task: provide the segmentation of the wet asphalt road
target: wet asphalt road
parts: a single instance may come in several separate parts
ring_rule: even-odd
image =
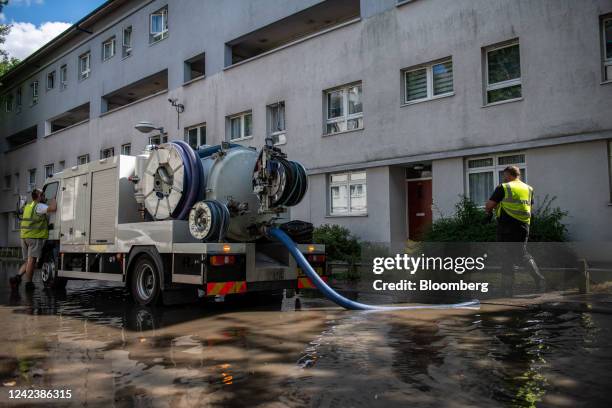
[[[204,303],[147,309],[133,304],[124,289],[113,284],[83,281],[70,282],[65,293],[46,292],[39,283],[34,293],[11,293],[7,283],[16,266],[0,265],[0,406],[175,407],[224,406],[264,406],[365,407],[374,406],[447,407],[498,406],[607,407],[612,396],[612,315],[486,306],[479,310],[372,313],[342,311],[324,299],[299,297],[272,302]],[[71,400],[9,400],[9,389],[71,389]],[[611,304],[612,295],[599,295],[597,304]]]

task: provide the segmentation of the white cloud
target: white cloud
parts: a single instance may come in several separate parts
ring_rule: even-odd
[[[40,5],[44,4],[44,0],[14,0],[10,1],[10,3],[11,6],[20,5],[30,6],[33,4]]]
[[[22,60],[51,40],[62,32],[69,28],[72,24],[64,22],[46,22],[37,27],[33,23],[19,22],[13,22],[11,30],[7,36],[4,48],[11,57],[15,57]],[[24,2],[30,2],[31,0],[20,0]],[[36,3],[42,0],[32,0]]]

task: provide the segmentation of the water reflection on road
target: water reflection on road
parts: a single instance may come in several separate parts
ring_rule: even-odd
[[[517,310],[443,311],[363,313],[341,311],[322,299],[310,298],[288,299],[269,304],[196,304],[158,308],[145,308],[134,305],[120,286],[94,282],[70,282],[66,293],[47,292],[38,285],[34,293],[11,294],[7,284],[9,272],[6,266],[0,266],[0,377],[0,405],[7,403],[7,390],[27,387],[71,389],[74,397],[62,404],[78,406],[144,406],[148,407],[201,406],[321,406],[325,407],[410,405],[415,407],[464,406],[605,406],[610,399],[612,363],[612,315]]]

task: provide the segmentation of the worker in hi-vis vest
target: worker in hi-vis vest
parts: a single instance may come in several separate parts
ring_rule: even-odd
[[[509,166],[503,170],[503,183],[498,185],[487,202],[485,208],[490,220],[493,214],[493,210],[496,210],[497,226],[497,242],[518,243],[516,244],[509,244],[504,249],[504,254],[502,264],[502,289],[505,294],[512,294],[512,288],[514,281],[514,265],[524,264],[535,282],[537,291],[541,291],[544,280],[534,259],[527,251],[527,244],[531,219],[534,191],[532,187],[520,180],[521,174],[519,167]]]
[[[10,279],[11,286],[15,289],[18,287],[25,273],[26,290],[30,290],[34,288],[32,280],[34,268],[37,259],[41,257],[44,244],[49,235],[48,226],[47,214],[57,211],[57,204],[54,198],[47,206],[46,199],[42,191],[35,188],[31,193],[32,201],[26,205],[23,209],[20,226],[20,232],[22,251],[22,255],[25,262],[21,267],[17,275]]]

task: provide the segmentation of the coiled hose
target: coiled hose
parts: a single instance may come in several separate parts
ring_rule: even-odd
[[[274,227],[267,230],[268,235],[278,240],[287,248],[298,264],[314,284],[326,297],[340,306],[350,310],[372,310],[383,311],[406,310],[429,309],[479,308],[480,302],[477,300],[453,304],[412,305],[410,306],[383,306],[369,305],[353,301],[344,297],[335,291],[323,281],[319,275],[315,272],[297,246],[285,232],[278,228]]]

